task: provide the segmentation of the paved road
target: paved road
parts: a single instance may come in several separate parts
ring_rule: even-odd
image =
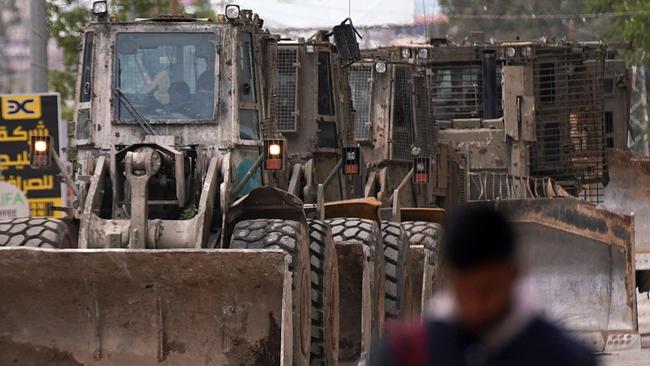
[[[622,352],[618,354],[602,355],[597,357],[601,366],[650,366],[650,349],[643,349],[643,350],[631,352]]]
[[[645,348],[639,351],[629,352],[622,352],[618,354],[604,355],[598,357],[599,360],[602,366],[650,366],[650,348]],[[641,294],[637,293],[637,303],[638,311],[639,331],[643,334],[650,334],[650,300],[647,293],[645,294]],[[643,347],[650,347],[650,344],[647,344],[646,338],[644,336]]]

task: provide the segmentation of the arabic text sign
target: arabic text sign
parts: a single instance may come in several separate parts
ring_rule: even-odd
[[[27,196],[32,216],[50,216],[51,206],[62,206],[62,192],[55,165],[46,169],[31,169],[29,156],[31,136],[51,136],[54,150],[58,152],[59,140],[59,127],[58,94],[41,94],[37,95],[0,95],[0,172],[3,181],[17,187]]]
[[[22,192],[16,187],[10,184],[4,182],[0,182],[0,219],[8,219],[20,217],[25,217],[30,215],[30,211],[28,201],[23,192]]]

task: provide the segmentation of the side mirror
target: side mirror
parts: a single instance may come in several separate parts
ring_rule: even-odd
[[[358,42],[356,37],[357,35],[361,38],[360,34],[355,29],[350,18],[346,18],[343,22],[333,28],[332,34],[334,37],[337,49],[337,54],[340,62],[343,68],[351,65],[355,62],[361,59],[361,55]]]
[[[31,167],[36,169],[41,168],[46,168],[50,166],[51,162],[51,136],[31,136],[30,145],[30,163]]]

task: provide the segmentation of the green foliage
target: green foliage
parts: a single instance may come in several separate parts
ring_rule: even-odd
[[[529,19],[488,19],[488,15],[531,15],[579,14],[585,12],[584,2],[572,0],[440,0],[439,2],[445,14],[449,15],[449,25],[444,31],[454,35],[457,40],[467,36],[473,31],[480,31],[485,32],[487,38],[493,38],[504,41],[511,40],[517,38],[531,40],[543,37],[559,39],[570,37],[574,37],[578,40],[594,40],[597,35],[597,30],[600,25],[600,20],[584,19],[578,16],[559,19],[545,19],[541,18]],[[486,16],[485,18],[475,19],[463,18],[468,15],[475,16]]]
[[[60,93],[62,101],[62,118],[66,120],[72,120],[73,109],[72,104],[75,93],[75,81],[79,58],[79,52],[81,31],[90,18],[88,7],[77,5],[75,1],[69,0],[59,2],[48,2],[48,20],[49,34],[50,38],[55,40],[57,44],[63,51],[63,56],[64,66],[63,70],[49,70],[48,75],[50,88]]]
[[[610,12],[636,12],[636,15],[629,15],[614,17],[605,29],[601,34],[604,39],[611,42],[631,42],[634,48],[630,51],[624,53],[630,61],[636,64],[644,63],[650,65],[649,55],[646,55],[650,49],[650,1],[646,0],[628,0],[624,1],[614,0],[585,0],[590,11],[601,13]]]

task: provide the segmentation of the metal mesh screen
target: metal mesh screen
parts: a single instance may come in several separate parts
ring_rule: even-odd
[[[413,119],[413,112],[411,74],[408,66],[395,66],[395,80],[393,108],[393,114],[392,159],[397,160],[411,160],[410,148],[413,143],[412,131]]]
[[[371,84],[370,80],[372,71],[372,66],[351,66],[349,74],[349,83],[351,90],[353,107],[356,115],[354,127],[354,137],[358,140],[368,140],[370,131],[370,122],[369,118],[370,112]]]
[[[297,117],[296,102],[298,70],[297,71],[298,54],[296,49],[280,49],[277,53],[278,57],[276,78],[274,86],[275,104],[275,108],[278,124],[278,129],[285,132],[296,131],[297,126]]]
[[[552,177],[570,193],[576,196],[582,196],[593,202],[601,202],[602,190],[601,184],[605,175],[605,152],[602,84],[604,57],[602,53],[589,56],[583,52],[574,52],[568,48],[537,49],[534,71],[536,126],[537,141],[531,150],[531,175]]]
[[[434,65],[430,70],[428,75],[431,94],[433,112],[437,120],[451,120],[455,118],[479,118],[483,117],[482,87],[482,75],[481,64],[439,65]],[[497,67],[497,117],[503,116],[502,106],[501,77],[501,72],[500,67]]]
[[[422,156],[432,156],[433,152],[433,142],[435,139],[435,119],[431,109],[430,100],[425,78],[419,74],[413,77],[414,86],[416,130],[416,145],[421,148],[421,152]]]

